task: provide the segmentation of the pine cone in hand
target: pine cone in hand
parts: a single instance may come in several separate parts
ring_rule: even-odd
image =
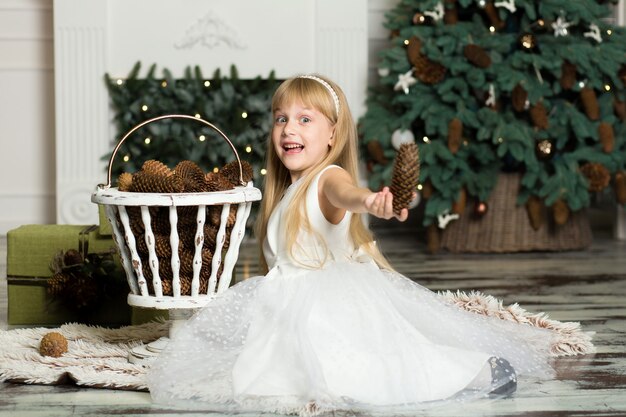
[[[419,153],[417,144],[413,143],[406,143],[401,145],[394,163],[390,190],[393,195],[393,209],[395,213],[400,213],[402,209],[407,208],[412,199],[419,181]]]

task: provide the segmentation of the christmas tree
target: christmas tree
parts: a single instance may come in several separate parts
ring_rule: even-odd
[[[421,167],[420,190],[425,201],[424,225],[432,225],[439,216],[450,211],[463,212],[456,206],[472,199],[480,206],[490,195],[500,172],[520,172],[521,180],[517,204],[553,206],[555,215],[579,210],[590,204],[590,195],[612,184],[618,203],[626,204],[626,32],[607,23],[613,1],[571,0],[402,0],[387,16],[385,25],[391,32],[391,46],[380,53],[378,85],[370,90],[367,111],[360,121],[363,149],[368,158],[370,186],[375,189],[390,182],[394,156],[402,143],[416,141],[419,145]]]

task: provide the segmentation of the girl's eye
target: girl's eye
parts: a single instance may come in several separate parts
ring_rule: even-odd
[[[286,121],[286,117],[282,116],[278,116],[278,118],[277,116],[275,120],[276,122],[277,123],[285,123]]]
[[[308,117],[305,116],[301,117],[301,119],[300,119],[302,123],[308,123],[312,120]]]

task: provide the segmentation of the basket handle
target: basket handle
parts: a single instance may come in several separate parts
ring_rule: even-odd
[[[242,164],[238,154],[233,144],[225,134],[213,124],[203,119],[197,117],[181,114],[169,114],[155,117],[140,123],[127,132],[115,147],[109,160],[107,174],[107,184],[99,184],[98,187],[107,189],[111,187],[112,165],[117,152],[125,140],[134,132],[144,126],[153,122],[165,119],[187,119],[196,121],[204,124],[216,132],[228,143],[236,158],[239,166],[239,180],[240,184],[245,186],[246,184],[243,180]]]

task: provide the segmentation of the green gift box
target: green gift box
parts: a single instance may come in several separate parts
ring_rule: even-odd
[[[36,325],[47,326],[58,325],[68,322],[84,322],[101,325],[125,325],[131,323],[131,310],[126,301],[127,292],[122,290],[114,297],[108,297],[87,313],[81,313],[69,308],[59,299],[51,296],[48,292],[48,280],[52,275],[51,264],[58,252],[77,249],[81,254],[110,252],[116,248],[112,238],[100,234],[97,226],[71,225],[24,225],[7,232],[7,270],[8,292],[8,325]]]

